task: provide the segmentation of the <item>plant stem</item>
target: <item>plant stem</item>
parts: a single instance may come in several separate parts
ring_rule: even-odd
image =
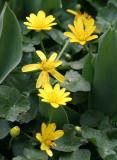
[[[34,138],[27,134],[23,132],[22,133],[23,135],[27,137],[31,140],[36,141],[35,138]]]
[[[52,120],[53,114],[53,110],[54,112],[53,108],[51,108],[50,112],[49,121],[48,122],[49,124]]]
[[[89,52],[89,48],[85,45],[84,46],[85,51]]]
[[[42,34],[40,32],[40,42],[41,48],[45,55],[47,56],[47,55],[43,42],[42,38]]]
[[[67,47],[69,43],[69,40],[67,40],[64,45],[58,56],[56,60],[59,60],[62,55]]]
[[[8,146],[9,150],[10,150],[13,139],[13,138],[12,136],[9,142],[9,148]]]

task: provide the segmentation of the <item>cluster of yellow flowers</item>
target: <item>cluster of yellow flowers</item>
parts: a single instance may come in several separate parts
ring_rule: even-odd
[[[27,72],[31,71],[40,70],[41,72],[38,78],[36,83],[36,87],[39,91],[38,96],[40,96],[41,97],[43,102],[50,103],[51,107],[57,108],[61,105],[67,105],[65,104],[73,99],[70,96],[69,98],[70,92],[66,92],[66,89],[64,88],[61,89],[59,84],[58,83],[53,87],[51,86],[50,81],[50,76],[54,77],[56,80],[62,83],[64,82],[64,76],[58,72],[56,68],[63,63],[62,62],[62,61],[56,59],[57,57],[57,53],[52,53],[48,59],[45,55],[41,50],[37,50],[36,53],[39,58],[40,58],[41,62],[39,61],[38,63],[34,64],[29,64],[22,67],[22,72]],[[86,13],[82,14],[80,12],[76,12],[72,10],[67,10],[75,16],[74,20],[73,25],[69,24],[68,27],[71,31],[72,32],[66,32],[63,34],[69,37],[70,42],[77,43],[78,43],[85,46],[86,42],[97,38],[99,36],[95,35],[92,35],[96,28],[94,24],[94,19]],[[41,128],[41,133],[37,133],[36,135],[36,139],[41,143],[40,149],[46,151],[46,152],[50,157],[54,155],[50,149],[50,148],[55,146],[56,145],[53,141],[63,136],[64,133],[63,130],[59,130],[55,131],[56,127],[56,123],[50,123],[47,125],[44,123],[42,123]],[[51,30],[53,26],[57,24],[55,21],[55,17],[51,15],[47,16],[46,15],[44,11],[40,10],[36,15],[32,13],[31,13],[29,17],[26,17],[27,21],[23,23],[27,26],[28,30],[29,29],[37,31],[47,30]],[[13,135],[12,132],[11,130],[11,135]]]
[[[71,31],[72,32],[65,32],[64,35],[68,37],[69,37],[71,43],[78,43],[82,45],[85,45],[86,43],[87,42],[97,38],[99,37],[96,35],[92,35],[96,28],[96,26],[94,24],[94,20],[91,16],[86,13],[81,14],[80,10],[79,12],[76,12],[72,10],[68,9],[67,11],[72,14],[76,16],[75,17],[74,20],[73,25],[69,24],[68,27]]]

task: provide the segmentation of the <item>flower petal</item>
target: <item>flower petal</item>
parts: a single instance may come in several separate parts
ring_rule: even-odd
[[[58,108],[59,106],[59,104],[55,103],[51,103],[51,104],[54,108]]]
[[[41,142],[42,142],[42,137],[40,133],[37,133],[36,135],[36,139]]]
[[[46,131],[47,126],[46,125],[45,123],[43,123],[42,122],[41,129],[42,134],[43,136]]]
[[[46,57],[44,53],[42,51],[38,50],[37,49],[36,53],[38,56],[42,61],[46,61]]]
[[[55,140],[63,136],[64,135],[64,131],[62,130],[58,130],[54,132],[52,136],[52,139]]]
[[[44,143],[42,143],[40,147],[41,150],[45,150],[45,151],[49,149],[49,147]]]
[[[28,72],[38,70],[40,69],[40,64],[29,64],[22,67],[22,72]]]
[[[53,54],[49,57],[48,61],[49,61],[53,62],[56,58],[57,57],[57,53],[51,53]]]
[[[49,76],[48,72],[44,71],[42,71],[39,76],[36,83],[36,88],[44,87],[46,83],[47,85],[49,82]]]
[[[46,152],[48,155],[48,156],[52,157],[53,156],[53,152],[49,149],[47,149]]]
[[[72,14],[76,16],[77,14],[77,12],[73,10],[69,9],[67,9],[67,12]]]
[[[63,83],[64,81],[64,76],[54,69],[49,71],[51,75],[59,81]]]

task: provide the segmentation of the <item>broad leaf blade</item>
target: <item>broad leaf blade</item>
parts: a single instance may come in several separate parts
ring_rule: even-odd
[[[0,30],[1,34],[0,39],[0,83],[2,83],[2,82],[11,71],[17,66],[21,59],[22,55],[22,40],[21,31],[17,20],[15,16],[8,6],[9,5],[5,4],[3,11],[1,14],[0,19],[0,24],[4,24],[0,26]]]

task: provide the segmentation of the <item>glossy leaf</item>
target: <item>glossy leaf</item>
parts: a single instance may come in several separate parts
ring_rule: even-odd
[[[9,131],[9,126],[8,121],[4,120],[5,119],[0,119],[0,139],[2,139],[6,137],[8,135]]]
[[[71,71],[66,72],[65,79],[64,85],[63,83],[62,86],[64,87],[68,90],[72,92],[81,91],[90,91],[90,86],[89,82],[84,79],[77,71],[69,70]]]
[[[21,59],[22,55],[22,40],[21,31],[17,20],[14,14],[10,9],[6,3],[5,5],[2,12],[0,16],[0,50],[0,83],[4,80],[9,73],[17,66]]]
[[[117,43],[116,45],[117,37],[117,32],[115,28],[110,28],[110,30],[105,33],[100,40],[99,47],[98,55],[96,60],[95,67],[95,72],[93,86],[93,91],[92,96],[93,106],[97,109],[109,115],[113,115],[116,111],[117,113],[117,100],[116,96],[117,86],[117,74],[116,70],[117,62]]]
[[[14,88],[9,87],[1,85],[0,88],[0,117],[13,122],[16,121],[20,121],[20,119],[22,115],[23,114],[24,114],[30,109],[30,105],[29,100],[27,96],[25,96],[19,92],[19,91]]]
[[[79,150],[75,150],[77,151],[70,153],[72,154],[67,154],[66,156],[62,156],[59,160],[90,160],[90,157],[91,155],[89,150],[81,149]]]

